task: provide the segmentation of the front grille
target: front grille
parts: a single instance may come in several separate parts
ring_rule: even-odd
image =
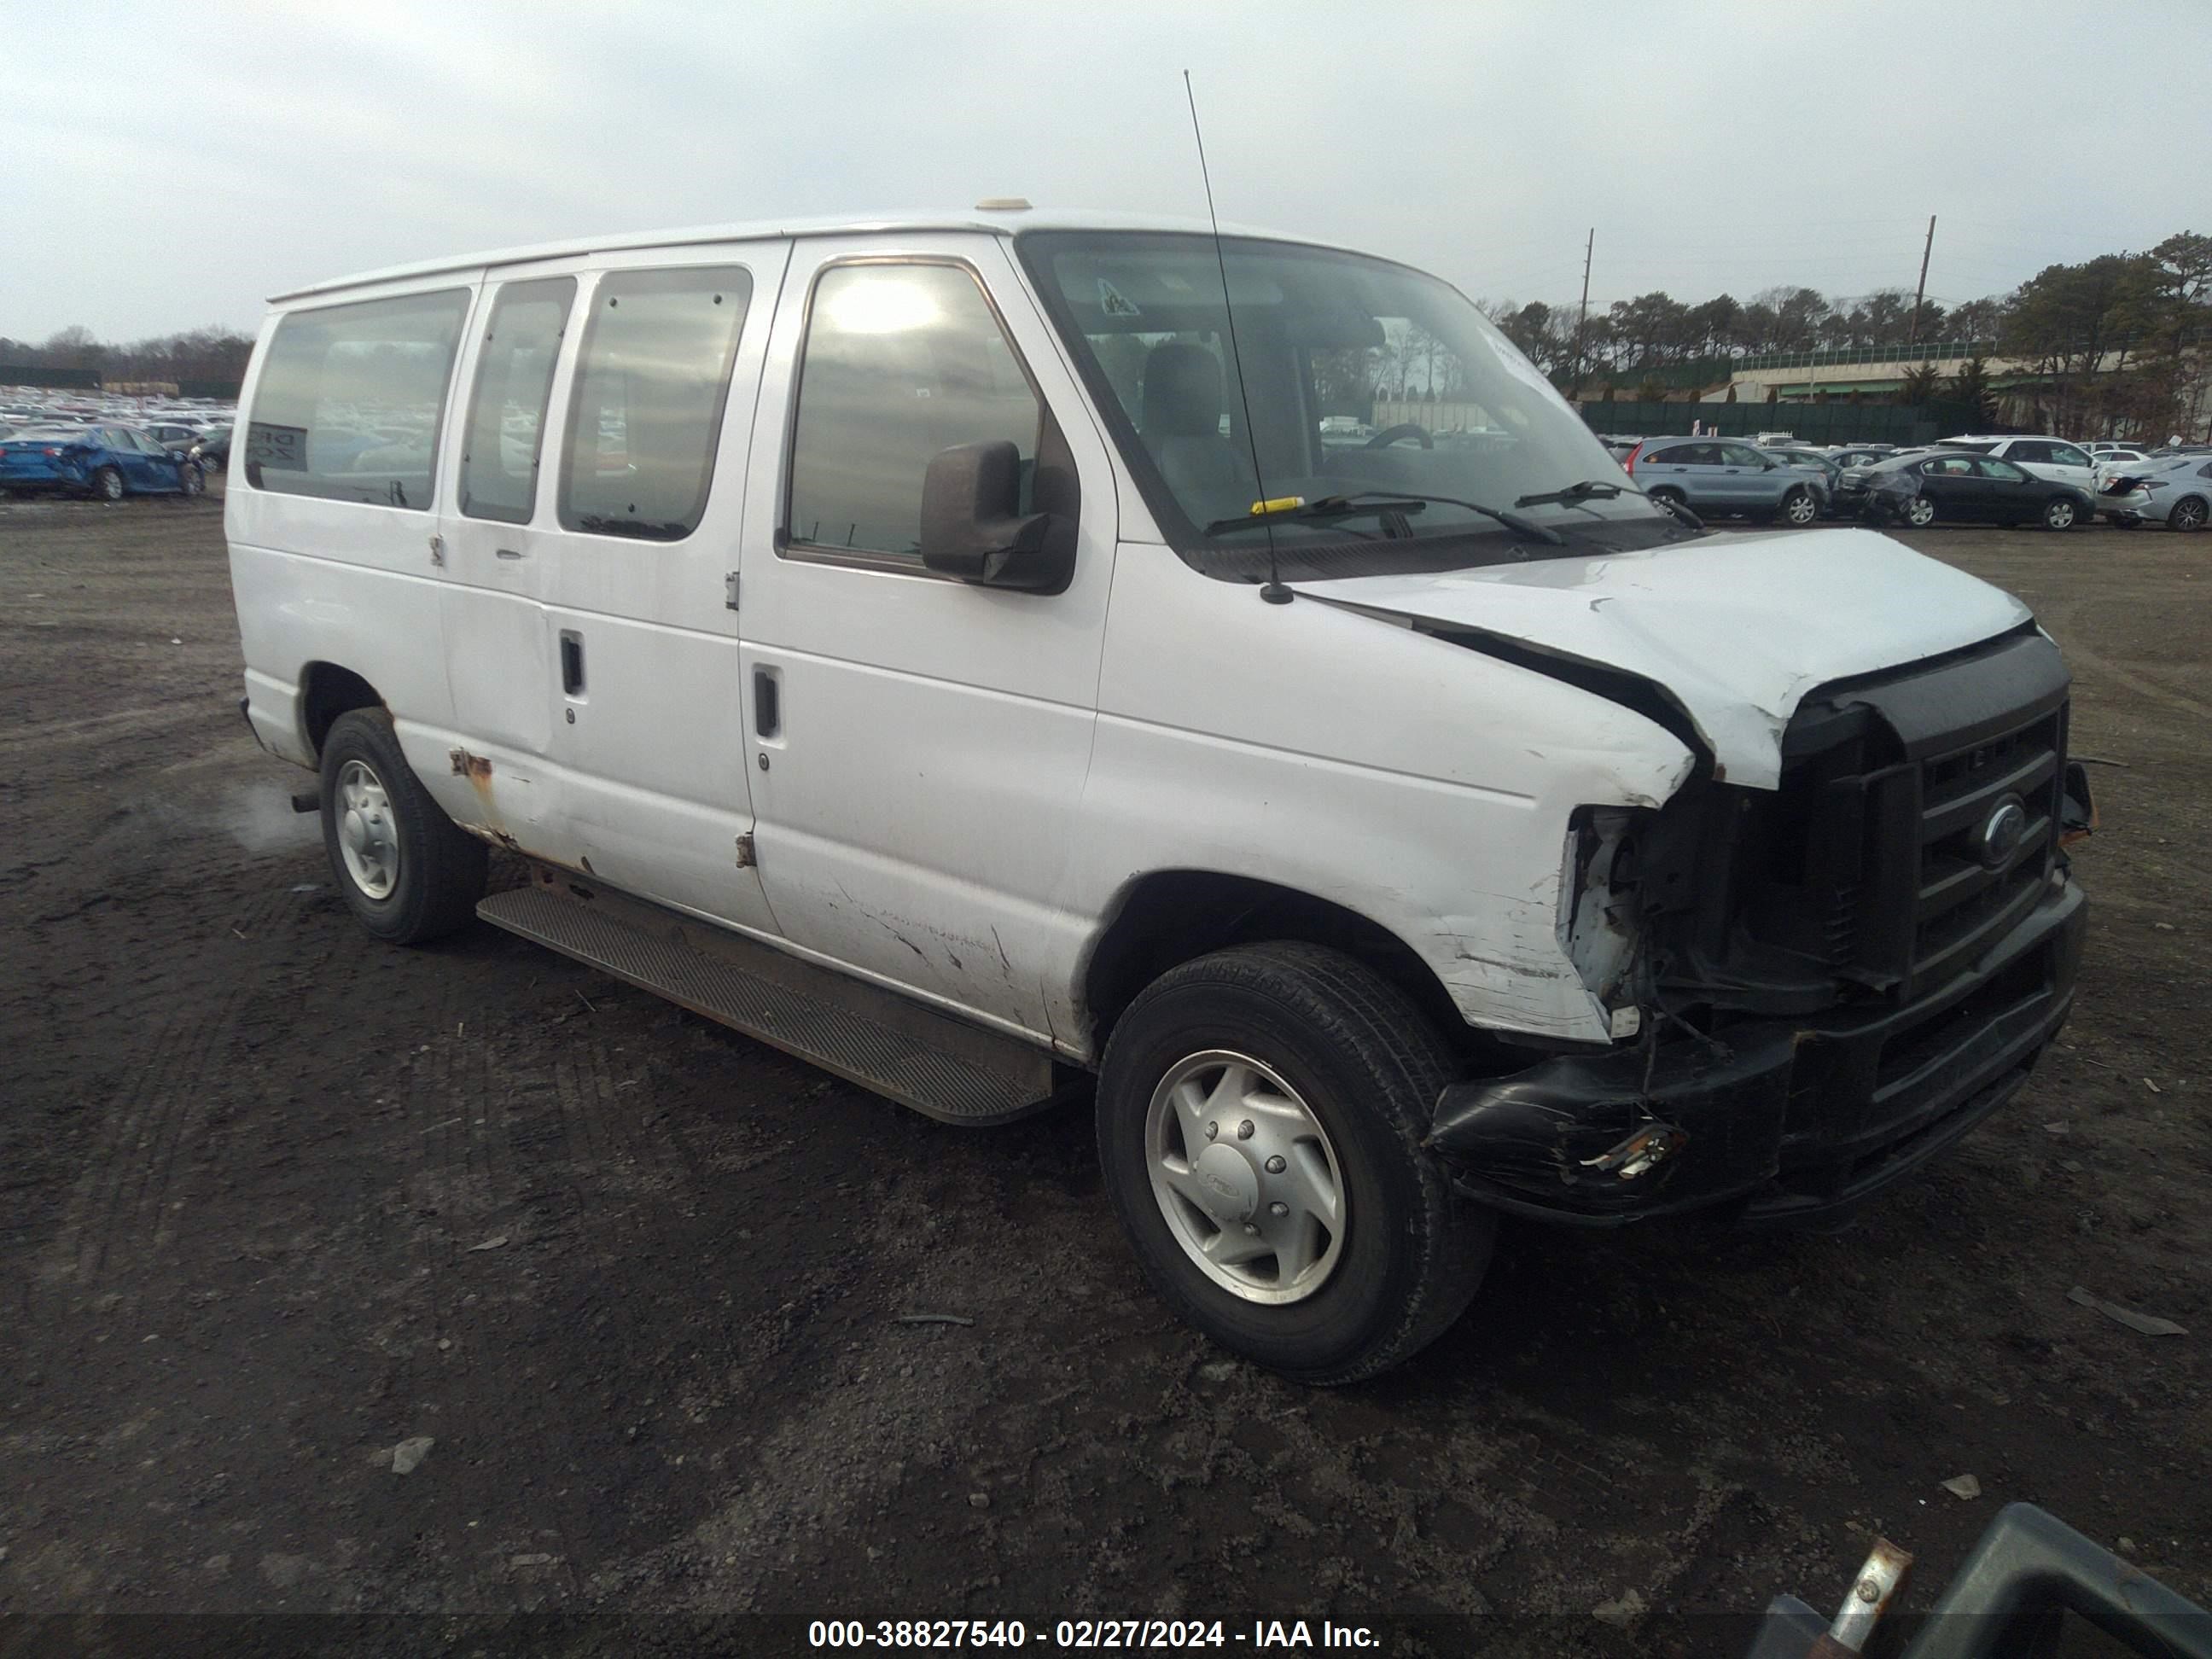
[[[2065,710],[2063,707],[2011,732],[1923,762],[1919,769],[1920,801],[1917,830],[1917,880],[1909,977],[1912,988],[1926,989],[1941,983],[1972,961],[1986,945],[2018,924],[2037,902],[2055,851],[2062,783]],[[2021,803],[2027,823],[2016,847],[1994,867],[1982,857],[1981,835],[1993,816],[2011,799]]]

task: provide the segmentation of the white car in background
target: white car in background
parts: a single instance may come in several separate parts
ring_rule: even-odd
[[[2094,498],[2100,487],[2097,463],[2083,447],[2049,436],[2016,435],[1966,435],[1942,440],[1941,447],[1964,448],[2009,461],[2036,477],[2074,485],[2086,495]]]
[[[2100,447],[2091,446],[2091,452],[2097,471],[2098,486],[2100,492],[2111,481],[2123,473],[2140,467],[2151,459],[2148,451],[2130,447],[2115,446]]]

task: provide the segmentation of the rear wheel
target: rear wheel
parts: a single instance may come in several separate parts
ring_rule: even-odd
[[[2041,514],[2041,523],[2047,531],[2066,531],[2075,527],[2079,517],[2075,502],[2064,497],[2056,497],[2047,502]]]
[[[2203,529],[2207,521],[2208,505],[2204,497],[2191,496],[2177,501],[2168,512],[2167,523],[2172,529],[2186,532],[2192,532]]]
[[[94,492],[98,499],[111,503],[121,501],[125,493],[125,481],[119,470],[111,465],[100,467],[94,474],[93,483]]]
[[[1924,528],[1933,524],[1937,515],[1934,502],[1923,495],[1916,495],[1905,504],[1902,515],[1907,524],[1916,528]]]
[[[1455,1198],[1442,1170],[1420,1146],[1449,1064],[1443,1041],[1402,993],[1355,960],[1314,945],[1279,943],[1228,949],[1173,969],[1142,992],[1117,1024],[1102,1067],[1096,1110],[1106,1189],[1149,1283],[1188,1322],[1230,1350],[1308,1383],[1341,1384],[1376,1374],[1407,1357],[1446,1329],[1472,1296],[1487,1264],[1496,1218]]]
[[[469,922],[487,882],[488,848],[455,825],[422,787],[401,752],[388,714],[381,709],[354,709],[333,722],[322,751],[321,807],[326,850],[337,884],[360,924],[374,937],[395,944],[415,944],[441,937]]]
[[[1796,528],[1812,526],[1819,517],[1819,505],[1811,490],[1801,485],[1791,491],[1782,504],[1781,514],[1785,521]]]

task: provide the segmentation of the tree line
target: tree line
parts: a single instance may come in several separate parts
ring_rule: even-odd
[[[2183,231],[2142,253],[2101,255],[2076,264],[2051,264],[2009,294],[1987,296],[1947,308],[1893,288],[1850,300],[1832,300],[1811,287],[1771,287],[1741,302],[1728,293],[1691,305],[1658,290],[1594,310],[1583,322],[1577,303],[1480,301],[1494,323],[1571,396],[1628,384],[1647,392],[1695,366],[1711,366],[1719,379],[1739,359],[1781,353],[1966,342],[1979,349],[1961,387],[1940,381],[1933,368],[1911,374],[1900,398],[1917,402],[1940,392],[1984,402],[1989,394],[1984,357],[2015,359],[2047,381],[2037,388],[2036,410],[2044,419],[2071,424],[2199,427],[2207,416],[2207,377],[2212,371],[2212,237]]]
[[[83,325],[70,325],[36,343],[0,336],[0,363],[33,369],[93,370],[106,383],[142,381],[237,380],[243,376],[253,343],[252,337],[224,327],[209,326],[126,343],[102,342]]]

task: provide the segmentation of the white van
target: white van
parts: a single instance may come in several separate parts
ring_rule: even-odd
[[[1711,535],[1638,493],[1572,410],[1458,291],[1412,269],[1341,248],[1171,223],[987,210],[894,222],[741,228],[555,245],[325,283],[274,300],[242,393],[246,438],[225,508],[252,730],[269,751],[312,769],[336,880],[371,935],[405,945],[483,917],[955,1125],[1003,1121],[1095,1085],[1103,1180],[1143,1271],[1182,1315],[1237,1352],[1321,1383],[1371,1375],[1435,1337],[1474,1293],[1501,1213],[1592,1226],[1705,1207],[1750,1224],[1833,1219],[1956,1138],[2014,1094],[2069,1011],[2086,915],[2059,845],[2087,827],[2087,793],[2065,759],[2068,679],[2057,652],[2017,599],[1869,531]],[[1502,438],[1441,446],[1417,422],[1325,444],[1320,410],[1374,387],[1402,341]],[[485,897],[491,846],[522,860],[529,879]]]

